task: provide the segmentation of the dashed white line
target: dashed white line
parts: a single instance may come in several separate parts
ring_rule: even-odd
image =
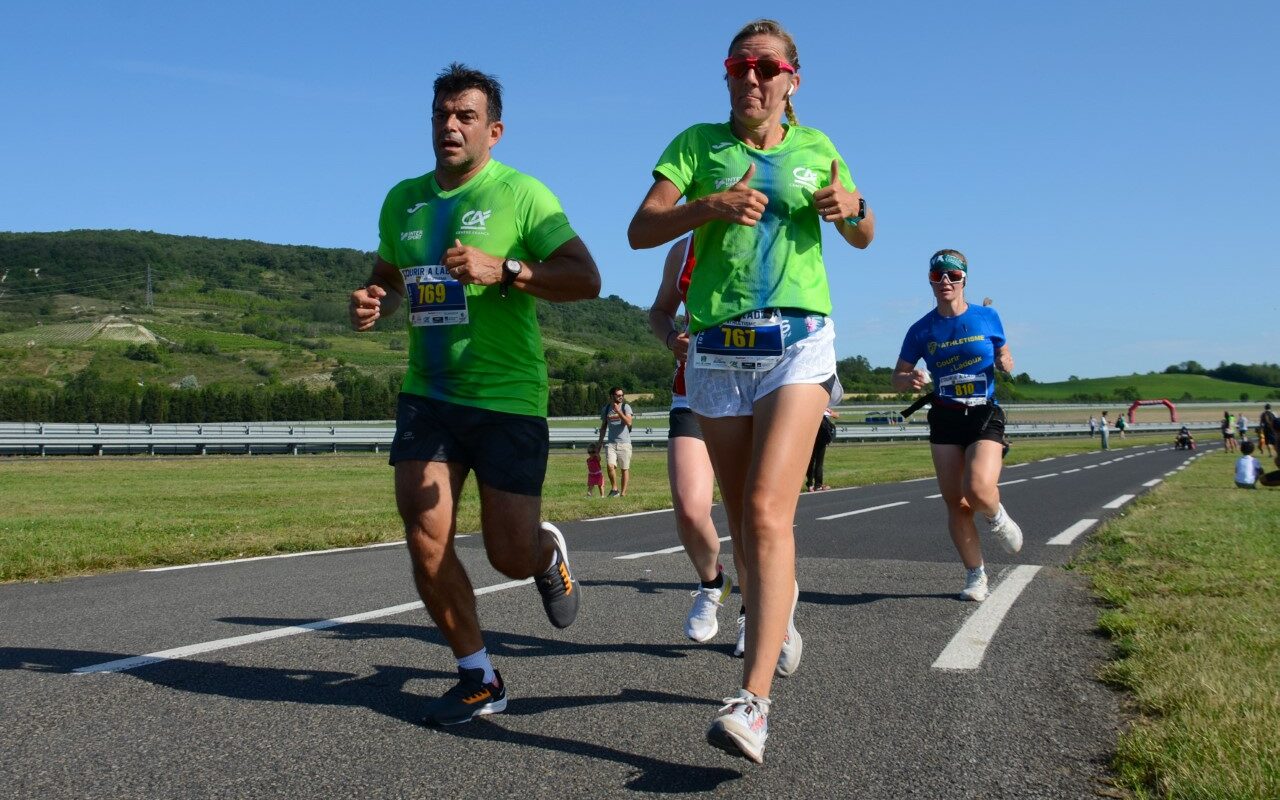
[[[900,501],[856,510],[817,518],[818,521],[823,521],[846,517],[903,505],[908,504],[910,501]]]
[[[1081,468],[1076,468],[1062,471],[1063,475],[1075,473],[1081,471]]]
[[[1081,519],[1057,535],[1047,541],[1047,545],[1067,545],[1073,542],[1078,536],[1087,531],[1099,521],[1096,519]]]
[[[1095,468],[1099,465],[1093,464],[1089,465],[1087,465],[1082,469],[1086,469],[1086,470]]]
[[[257,633],[200,643],[107,662],[75,669],[73,674],[83,674],[119,672],[163,661],[191,656],[310,632],[402,613],[424,608],[422,601],[418,601],[352,615],[263,631]],[[533,583],[533,578],[506,582],[475,590],[474,594],[478,596]]]
[[[935,494],[928,495],[924,498],[926,499],[937,499],[942,497],[941,493],[937,493]]]
[[[976,670],[980,665],[986,650],[1011,606],[1039,570],[1040,566],[1025,565],[1017,567],[992,591],[988,597],[969,618],[951,640],[932,666],[934,669],[951,670]]]
[[[1058,457],[1047,457],[1039,460],[1041,463],[1055,460]]]
[[[685,548],[681,545],[653,551],[627,554],[613,557],[616,560],[631,560],[650,556],[670,554],[683,551]],[[722,542],[727,541],[731,538],[727,536],[718,538]]]
[[[1059,475],[1059,473],[1048,473],[1033,477],[1032,480],[1036,480],[1054,477]]]
[[[316,551],[310,551],[241,558],[144,569],[140,572],[154,573],[190,569],[201,567],[216,566],[244,563],[257,561],[290,558],[344,552],[352,552],[367,549],[406,545],[404,541],[396,541],[355,547],[335,548]],[[454,538],[467,538],[468,534],[462,534]]]
[[[675,510],[672,508],[654,510],[604,517],[585,519],[584,522],[595,522],[606,521],[634,517],[671,512]]]
[[[1162,482],[1162,479],[1156,478],[1141,484],[1145,487],[1149,488],[1157,485]]]
[[[1029,479],[1016,479],[1014,480],[1006,481],[997,483],[997,486],[1006,486],[1025,482]]]
[[[1131,500],[1136,496],[1132,494],[1123,494],[1102,506],[1105,509],[1115,509],[1119,508]]]

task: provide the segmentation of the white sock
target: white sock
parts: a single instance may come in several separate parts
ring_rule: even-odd
[[[553,548],[553,556],[548,568],[547,567],[547,572],[549,572],[558,564],[560,560],[559,551],[558,549]]]
[[[1002,504],[998,505],[996,513],[987,518],[990,525],[995,526],[1003,522],[1007,517],[1007,515]]]
[[[967,569],[967,576],[972,577],[980,575],[985,575],[985,568],[984,564],[981,564],[976,567],[971,569]]]
[[[457,660],[460,669],[484,669],[483,682],[487,684],[496,681],[496,674],[487,653],[487,649],[483,648],[477,652]]]

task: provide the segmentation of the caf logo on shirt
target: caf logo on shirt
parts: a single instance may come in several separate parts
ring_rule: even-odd
[[[492,214],[492,210],[469,210],[461,217],[461,225],[459,230],[463,232],[487,234],[486,224],[487,220]]]

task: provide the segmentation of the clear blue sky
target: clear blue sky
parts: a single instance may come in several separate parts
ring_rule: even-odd
[[[875,365],[892,365],[906,327],[930,307],[925,260],[938,247],[961,248],[971,259],[970,299],[991,295],[1004,320],[1019,370],[1045,381],[1162,369],[1177,360],[1277,362],[1274,328],[1280,298],[1272,261],[1280,161],[1277,44],[1280,39],[1280,4],[1159,2],[702,3],[698,2],[282,3],[32,3],[7,6],[0,36],[0,229],[16,231],[117,228],[373,250],[379,205],[394,181],[432,169],[429,117],[432,78],[453,59],[498,75],[506,87],[506,134],[495,157],[543,180],[555,191],[603,270],[604,292],[647,307],[656,287],[663,251],[630,251],[624,229],[651,181],[651,167],[670,138],[692,123],[728,118],[721,60],[733,32],[754,16],[777,16],[798,40],[803,82],[794,103],[801,122],[828,133],[879,216],[876,242],[857,252],[829,232],[827,250],[841,357],[862,354]]]

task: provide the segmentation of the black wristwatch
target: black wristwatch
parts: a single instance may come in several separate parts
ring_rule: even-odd
[[[500,296],[504,298],[508,296],[508,291],[522,271],[522,266],[521,262],[515,259],[505,259],[502,264],[503,270],[500,285]]]
[[[866,212],[866,206],[865,199],[860,197],[859,200],[859,204],[858,215],[851,217],[846,217],[844,221],[850,225],[856,227],[865,218]]]

